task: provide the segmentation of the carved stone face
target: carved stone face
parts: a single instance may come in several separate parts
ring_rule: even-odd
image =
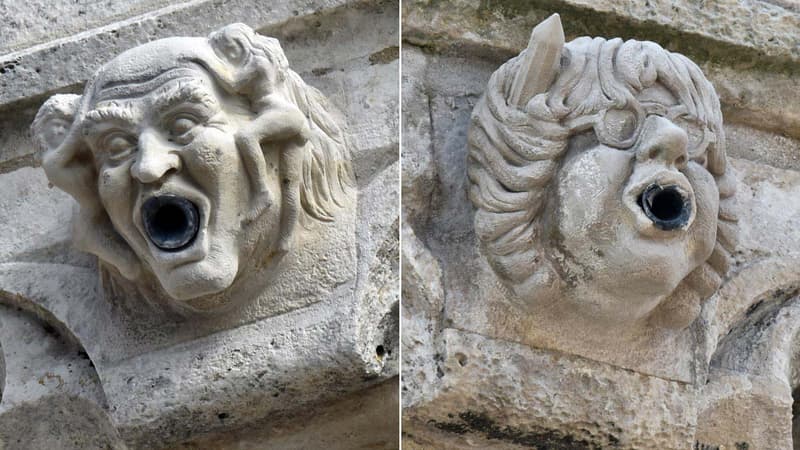
[[[201,70],[175,70],[173,76],[168,72],[159,76],[165,80],[142,91],[135,84],[122,89],[137,93],[137,97],[96,102],[87,116],[83,130],[98,167],[98,192],[102,203],[114,227],[156,276],[167,293],[177,299],[189,299],[222,291],[231,285],[238,272],[241,261],[252,249],[255,237],[249,235],[253,228],[242,223],[249,212],[251,191],[234,137],[250,118],[246,108],[237,97],[222,94],[211,77]],[[259,219],[267,224],[266,236],[275,239],[280,215],[280,202],[275,202]],[[273,198],[281,198],[276,175],[268,181]]]
[[[42,165],[52,183],[72,195],[81,206],[73,228],[76,247],[98,255],[119,287],[181,314],[221,310],[256,298],[287,265],[282,263],[306,230],[327,231],[342,209],[354,206],[350,188],[350,162],[342,129],[325,98],[291,70],[277,40],[259,35],[244,24],[230,24],[205,38],[176,37],[157,40],[126,51],[102,66],[88,82],[83,95],[56,95],[46,101],[35,118],[32,131],[42,150]],[[301,217],[305,226],[298,232]]]
[[[470,199],[476,207],[475,232],[491,268],[509,290],[511,299],[536,314],[606,330],[618,325],[634,334],[652,325],[667,328],[686,328],[700,312],[700,303],[710,296],[724,278],[735,242],[735,216],[731,202],[735,188],[727,170],[721,112],[715,91],[698,67],[684,56],[666,51],[653,42],[582,37],[565,44],[559,18],[554,15],[535,28],[528,49],[493,73],[485,93],[473,111],[469,136]]]
[[[674,291],[680,282],[708,258],[714,248],[719,201],[719,193],[713,178],[705,168],[705,147],[714,136],[707,125],[689,116],[680,114],[685,110],[665,88],[656,86],[643,91],[638,97],[640,110],[620,109],[602,113],[590,124],[583,118],[581,127],[593,127],[571,138],[563,166],[558,173],[552,219],[547,233],[554,237],[551,256],[566,281],[566,298],[592,317],[614,321],[639,319],[649,313],[667,296]]]

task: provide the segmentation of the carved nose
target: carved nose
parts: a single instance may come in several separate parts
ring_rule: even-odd
[[[172,170],[176,171],[180,169],[181,162],[179,156],[171,151],[167,143],[163,142],[161,138],[153,132],[145,130],[140,136],[138,142],[138,154],[135,162],[131,167],[131,174],[134,178],[143,183],[152,183],[159,180]]]
[[[641,162],[652,161],[659,161],[669,166],[681,168],[686,165],[688,158],[687,146],[688,138],[685,131],[667,119],[659,116],[649,116],[645,124],[644,136],[636,151],[637,160]]]

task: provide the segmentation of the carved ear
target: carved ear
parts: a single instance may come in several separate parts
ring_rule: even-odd
[[[96,190],[97,176],[93,156],[82,139],[79,120],[76,121],[82,97],[74,94],[59,94],[51,97],[43,104],[36,116],[32,125],[33,136],[39,147],[39,157],[46,174],[51,183],[71,195],[79,203],[80,208],[73,220],[73,243],[79,249],[96,255],[102,260],[116,267],[123,276],[130,279],[138,277],[141,267],[138,259],[125,241],[116,233],[100,201]]]
[[[565,38],[559,14],[553,14],[534,28],[527,47],[521,55],[521,63],[513,81],[507,98],[510,105],[523,109],[531,98],[538,94],[546,91],[551,85],[559,70],[562,51],[565,43]]]

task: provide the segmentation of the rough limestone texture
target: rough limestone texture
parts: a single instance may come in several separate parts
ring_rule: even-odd
[[[2,350],[0,445],[4,448],[397,448],[397,380],[399,348],[398,91],[397,2],[285,2],[272,6],[254,2],[144,2],[86,5],[64,1],[53,6],[53,16],[35,14],[37,4],[4,5],[1,14],[20,26],[3,29],[2,61],[18,61],[0,73],[0,190],[2,197],[0,252],[0,343]],[[174,271],[171,260],[199,256],[201,263]],[[140,127],[124,129],[125,119],[139,120]],[[192,35],[196,41],[157,39]],[[213,117],[203,117],[211,108],[221,108]]]
[[[623,7],[613,2],[485,2],[458,0],[450,2],[403,2],[403,176],[402,271],[403,283],[402,390],[404,448],[546,448],[725,449],[796,448],[799,374],[798,319],[800,191],[798,38],[796,26],[800,13],[791,2],[649,2]],[[513,271],[528,269],[501,259],[537,239],[507,240],[487,249],[493,226],[515,218],[499,216],[490,223],[482,210],[505,211],[519,199],[495,189],[492,203],[475,202],[475,189],[485,177],[474,167],[488,167],[507,184],[515,179],[505,176],[523,165],[509,150],[529,149],[547,128],[543,122],[513,129],[524,138],[503,149],[503,157],[516,162],[505,173],[497,169],[497,158],[479,149],[508,139],[508,129],[491,128],[487,140],[476,139],[474,126],[488,122],[475,111],[484,108],[493,73],[528,46],[532,28],[555,12],[560,14],[568,47],[576,54],[573,39],[584,35],[653,41],[669,51],[684,53],[702,70],[719,99],[727,160],[725,174],[731,184],[718,189],[736,193],[720,204],[715,247],[728,246],[727,259],[712,255],[708,261],[719,275],[711,290],[699,298],[688,322],[662,335],[671,345],[648,354],[659,342],[624,344],[603,350],[586,329],[559,322],[570,315],[551,315],[549,321],[536,318],[532,300]],[[582,179],[565,175],[544,199],[530,196],[522,206],[541,200],[555,212],[542,229],[570,220],[563,212],[592,214],[591,191],[584,196],[565,196],[596,176],[597,171],[584,172]],[[620,310],[616,319],[597,313],[596,322],[621,334],[630,333],[630,311]],[[577,261],[598,272],[619,270],[620,261],[604,268],[602,255],[581,254]],[[558,165],[559,174],[569,174],[577,164],[592,168],[593,162],[575,157]],[[527,103],[528,120],[546,120],[541,101]],[[624,270],[614,276],[639,295],[651,287],[637,285]],[[603,130],[589,128],[603,144],[611,142]],[[580,251],[580,236],[564,244]],[[551,206],[571,197],[573,208]],[[489,110],[498,117],[505,113],[497,102]],[[657,322],[662,330],[679,323],[669,320]],[[723,224],[735,214],[735,229]],[[577,99],[592,101],[589,89]],[[582,307],[562,300],[561,308]],[[510,96],[513,86],[499,91]]]

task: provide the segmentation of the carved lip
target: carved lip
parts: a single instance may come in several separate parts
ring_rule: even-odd
[[[668,170],[651,170],[643,169],[644,174],[634,174],[623,194],[623,202],[632,213],[638,230],[645,235],[667,237],[688,229],[693,222],[696,215],[696,207],[693,188],[686,177],[680,172]]]
[[[141,195],[134,206],[133,221],[148,247],[149,253],[156,262],[170,269],[204,259],[208,252],[208,230],[210,204],[206,197],[192,189],[175,184],[165,185],[156,191]],[[167,232],[159,238],[159,226],[152,221],[159,212],[167,214],[166,220],[173,214],[177,215],[179,220],[187,220],[186,228],[170,230],[168,225],[162,225],[161,232]],[[173,210],[163,210],[165,206]]]

